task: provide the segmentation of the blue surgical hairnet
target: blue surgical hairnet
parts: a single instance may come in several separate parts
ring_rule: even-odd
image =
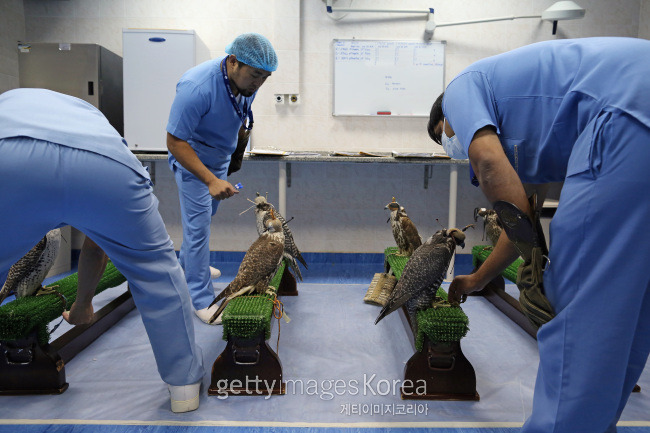
[[[278,64],[278,60],[274,49],[269,40],[261,34],[253,33],[245,33],[236,37],[233,42],[226,47],[225,53],[235,55],[238,60],[249,66],[271,72],[276,71]]]

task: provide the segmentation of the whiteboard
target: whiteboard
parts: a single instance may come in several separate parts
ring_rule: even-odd
[[[409,116],[428,117],[433,103],[444,90],[444,67],[445,43],[438,41],[426,42],[418,41],[336,39],[333,42],[334,69],[333,76],[333,116],[340,116],[392,116]]]

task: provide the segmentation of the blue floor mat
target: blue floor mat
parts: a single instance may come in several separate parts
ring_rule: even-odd
[[[464,308],[470,319],[470,332],[462,342],[463,351],[476,370],[480,402],[416,402],[426,405],[427,414],[393,416],[353,413],[351,405],[405,405],[398,394],[358,396],[347,392],[330,400],[323,398],[323,382],[332,379],[361,380],[361,375],[377,373],[377,380],[402,379],[404,364],[413,352],[401,318],[396,312],[374,326],[379,308],[361,302],[374,273],[383,271],[383,258],[341,255],[330,262],[333,256],[315,255],[308,258],[309,269],[303,272],[304,282],[298,284],[300,296],[281,298],[292,321],[281,325],[279,352],[285,380],[317,380],[321,392],[306,396],[295,392],[265,400],[260,397],[233,397],[223,400],[205,395],[212,363],[225,347],[220,328],[206,325],[194,317],[197,340],[203,351],[206,372],[199,410],[185,414],[171,414],[166,386],[160,381],[150,347],[137,311],[132,312],[65,366],[70,388],[60,396],[0,396],[0,433],[116,432],[205,433],[214,431],[300,433],[364,433],[387,432],[416,433],[429,431],[436,433],[508,433],[521,431],[519,427],[530,413],[537,360],[535,341],[482,298],[470,298]],[[650,433],[650,374],[646,371],[639,382],[643,392],[632,396],[622,418],[624,427],[619,427],[619,433]],[[214,282],[217,289],[223,288],[234,277],[242,257],[212,261],[224,274]],[[458,255],[456,274],[471,272],[471,259]],[[275,351],[279,325],[275,321],[269,344]]]

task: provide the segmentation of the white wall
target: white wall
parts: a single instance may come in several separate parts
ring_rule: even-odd
[[[353,14],[344,17],[328,15],[322,0],[24,0],[26,41],[98,43],[117,53],[122,54],[121,33],[123,27],[194,29],[215,57],[223,54],[223,48],[239,33],[253,31],[266,34],[280,54],[280,68],[261,89],[254,105],[256,123],[253,138],[255,145],[297,150],[345,149],[383,151],[395,149],[433,151],[433,145],[426,133],[426,119],[344,118],[331,116],[331,41],[335,38],[400,39],[420,39],[424,29],[424,18],[403,15]],[[288,191],[286,217],[296,216],[291,225],[300,248],[304,251],[380,252],[393,242],[383,208],[393,195],[404,205],[424,236],[438,228],[434,218],[447,219],[448,166],[436,166],[428,189],[423,188],[423,166],[372,164],[292,164],[292,184]],[[473,61],[531,43],[548,39],[599,36],[650,37],[650,6],[648,0],[577,0],[588,12],[583,20],[560,22],[557,35],[551,35],[551,23],[532,19],[441,28],[436,30],[435,40],[447,40],[446,82]],[[269,192],[269,200],[277,203],[277,163],[250,162],[232,180],[244,183],[244,192],[234,199],[224,202],[213,222],[212,250],[244,251],[256,236],[252,214],[237,215],[248,206],[243,197],[254,198],[254,191]],[[499,16],[538,14],[555,2],[551,0],[391,0],[337,0],[335,7],[435,9],[437,23]],[[165,163],[156,163],[156,192],[161,202],[161,211],[177,248],[182,240],[176,187]],[[459,191],[458,225],[471,223],[473,207],[487,204],[480,191],[468,183],[467,165],[459,171]],[[272,94],[298,87],[302,101],[298,106],[276,106]],[[480,242],[480,229],[469,235],[468,246]],[[9,36],[1,32],[3,43]]]
[[[19,40],[24,40],[25,34],[25,23],[22,0],[0,0],[0,93],[18,87],[19,83],[18,76],[18,56],[16,47]]]

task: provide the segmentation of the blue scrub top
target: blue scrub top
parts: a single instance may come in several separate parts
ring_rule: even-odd
[[[140,162],[129,150],[126,142],[97,108],[85,101],[74,97],[49,90],[32,88],[21,88],[4,92],[0,97],[0,139],[20,136],[33,138],[96,153],[121,163],[146,179],[150,179],[149,175]]]
[[[574,143],[590,121],[605,111],[622,111],[650,127],[650,41],[630,38],[587,38],[571,40],[557,40],[537,43],[479,61],[462,71],[447,87],[443,101],[443,112],[463,147],[468,150],[474,134],[481,128],[488,125],[494,126],[507,156],[523,182],[538,183],[561,181],[565,178],[568,160]]]
[[[182,76],[176,87],[176,96],[172,105],[166,130],[174,136],[189,143],[205,166],[214,170],[227,170],[231,155],[236,149],[239,129],[242,125],[242,121],[235,111],[224,83],[222,71],[220,65],[225,56],[205,62],[189,70]],[[249,97],[240,96],[238,104],[242,110],[244,106],[250,107],[255,97],[256,93]],[[170,153],[170,162],[175,160]]]

